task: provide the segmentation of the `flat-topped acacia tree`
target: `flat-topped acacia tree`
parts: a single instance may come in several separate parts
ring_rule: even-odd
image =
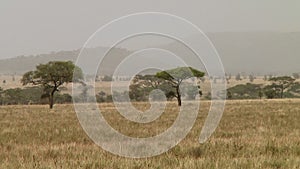
[[[295,80],[295,79],[289,76],[283,76],[279,77],[273,77],[268,80],[274,83],[272,84],[273,88],[274,88],[280,91],[280,98],[283,98],[285,89],[289,88],[290,87],[294,84]]]
[[[178,102],[178,106],[181,106],[181,98],[180,89],[180,85],[182,82],[182,81],[193,77],[200,78],[204,76],[206,74],[194,68],[190,67],[179,67],[177,68],[159,72],[154,75],[157,77],[165,80],[171,83],[173,88],[175,88],[176,91],[175,96],[176,97]]]
[[[41,64],[37,66],[36,65],[36,70],[25,73],[22,78],[21,81],[23,85],[31,84],[34,85],[39,85],[43,87],[45,93],[49,99],[49,105],[50,109],[52,109],[54,104],[54,96],[55,92],[60,91],[57,89],[65,83],[76,82],[78,82],[83,79],[83,74],[81,69],[73,64],[71,61],[52,61],[45,64]]]

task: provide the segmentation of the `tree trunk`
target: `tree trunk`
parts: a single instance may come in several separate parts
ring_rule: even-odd
[[[51,93],[49,99],[49,108],[52,109],[54,104],[54,94]]]
[[[283,98],[284,88],[284,86],[282,84],[281,91],[281,98]]]
[[[51,93],[50,92],[49,103],[49,108],[52,109],[54,104],[54,94],[57,89],[55,87]]]
[[[179,86],[177,86],[176,89],[177,96],[178,106],[181,106],[181,98]]]

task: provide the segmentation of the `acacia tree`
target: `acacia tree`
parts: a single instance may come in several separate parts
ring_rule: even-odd
[[[194,77],[200,78],[204,76],[205,74],[205,73],[191,67],[179,67],[177,68],[164,71],[158,72],[155,76],[161,79],[163,79],[171,83],[172,87],[175,88],[175,97],[176,97],[178,102],[178,106],[181,106],[181,100],[180,85],[184,79],[185,80]]]
[[[42,95],[46,95],[49,99],[49,105],[50,109],[52,109],[54,104],[54,96],[55,92],[59,91],[59,87],[63,85],[64,83],[75,82],[79,82],[82,78],[83,80],[83,74],[80,68],[76,66],[70,61],[65,62],[63,61],[52,61],[45,64],[41,64],[37,66],[36,65],[36,70],[25,73],[22,78],[21,81],[23,85],[31,84],[34,85],[39,85],[43,87],[45,93]]]
[[[168,100],[173,98],[175,93],[172,88],[170,90],[170,84],[166,81],[157,77],[154,75],[136,75],[133,79],[131,84],[130,85],[130,92],[129,90],[130,97],[131,99],[135,99],[137,101],[146,101],[147,99],[147,97],[153,89],[158,89],[162,90],[165,94]]]
[[[269,81],[273,82],[274,83],[270,86],[274,86],[273,87],[275,91],[278,90],[280,91],[280,98],[283,98],[283,95],[285,90],[293,85],[295,80],[294,78],[287,76],[283,76],[279,77],[274,77],[269,79]]]

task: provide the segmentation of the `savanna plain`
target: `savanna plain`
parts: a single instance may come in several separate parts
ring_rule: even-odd
[[[31,168],[45,169],[58,168],[81,168],[86,169],[99,168],[118,169],[163,168],[170,168],[174,169],[181,168],[194,169],[209,168],[239,168],[244,169],[256,168],[271,169],[275,168],[294,169],[300,168],[300,99],[284,99],[282,100],[233,100],[227,101],[222,119],[216,131],[206,143],[202,144],[198,142],[199,135],[210,106],[210,101],[201,101],[201,107],[196,121],[191,131],[183,141],[167,152],[158,156],[141,159],[132,159],[117,156],[107,152],[93,143],[85,133],[80,125],[72,104],[56,105],[51,111],[47,105],[28,105],[0,106],[0,169]],[[171,126],[178,114],[179,109],[174,102],[170,102],[161,116],[153,122],[145,124],[140,124],[128,121],[119,114],[111,102],[99,104],[99,108],[110,125],[123,134],[135,137],[150,137],[162,132]],[[133,103],[139,110],[146,110],[151,106],[147,103]]]

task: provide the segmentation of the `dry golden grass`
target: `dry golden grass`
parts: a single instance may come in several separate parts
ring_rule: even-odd
[[[89,139],[80,126],[72,105],[55,105],[54,110],[49,110],[47,106],[32,105],[28,106],[0,106],[0,168],[77,168],[108,168],[112,169],[119,168],[193,168],[280,168],[295,169],[300,167],[300,100],[258,100],[256,101],[228,101],[224,115],[218,128],[209,141],[204,144],[198,144],[198,138],[210,104],[209,102],[203,102],[199,115],[194,127],[187,137],[178,145],[166,153],[155,157],[144,159],[130,159],[116,156],[104,151]],[[99,105],[104,115],[112,126],[125,134],[133,136],[150,136],[162,131],[171,125],[177,114],[176,103],[171,103],[164,114],[157,121],[144,125],[137,124],[127,121],[118,114],[112,104],[105,104]],[[137,103],[134,105],[143,110],[147,108],[147,103]]]
[[[0,87],[4,89],[15,88],[22,87],[21,81],[20,83],[22,77],[21,76],[17,76],[16,74],[16,76],[8,75],[1,75],[0,73]],[[3,83],[4,79],[6,83]],[[14,76],[14,80],[13,82],[13,78]]]

